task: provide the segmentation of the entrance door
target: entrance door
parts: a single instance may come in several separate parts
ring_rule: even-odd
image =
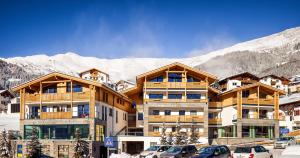
[[[103,146],[100,146],[100,158],[107,158],[108,157],[107,154],[107,148]]]

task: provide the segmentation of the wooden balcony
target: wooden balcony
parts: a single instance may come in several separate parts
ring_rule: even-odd
[[[209,118],[208,120],[209,124],[222,124],[222,119],[220,118]]]
[[[42,96],[41,101],[44,102],[54,102],[67,101],[71,101],[72,98],[71,93],[43,93]],[[74,92],[73,95],[73,101],[80,101],[89,100],[90,96],[90,92]],[[25,96],[25,100],[27,103],[31,103],[40,102],[40,94],[26,94]]]
[[[209,108],[221,108],[222,106],[221,102],[209,102]]]
[[[148,88],[166,88],[167,86],[166,82],[145,82],[145,87]]]
[[[257,105],[258,103],[258,98],[243,98],[242,100],[242,104],[253,104]],[[259,99],[259,105],[265,105],[263,106],[269,105],[273,106],[274,104],[274,100],[272,99]]]
[[[185,88],[186,87],[186,83],[184,82],[167,82],[168,89],[169,88],[179,88],[177,89]]]
[[[206,89],[207,83],[205,82],[187,82],[186,84],[186,88],[191,89]]]
[[[72,112],[42,112],[40,116],[40,119],[71,119],[72,117]]]
[[[154,102],[169,103],[206,103],[207,101],[207,99],[186,99],[188,100],[182,99],[144,99],[145,102]]]
[[[205,82],[145,82],[144,86],[147,88],[169,88],[173,89],[171,88],[182,89],[186,88],[189,89],[205,89],[207,85],[207,83]]]
[[[182,122],[188,123],[197,122],[203,122],[203,116],[191,115],[185,115],[181,116],[177,115],[149,115],[148,120],[149,124],[151,122],[162,122],[160,123],[167,122],[172,122],[176,123],[177,121]]]

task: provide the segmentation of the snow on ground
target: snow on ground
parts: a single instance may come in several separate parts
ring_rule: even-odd
[[[19,113],[13,114],[9,114],[1,113],[0,116],[0,131],[5,130],[3,129],[8,130],[19,130],[19,126],[20,120],[19,122],[20,116],[20,114]]]

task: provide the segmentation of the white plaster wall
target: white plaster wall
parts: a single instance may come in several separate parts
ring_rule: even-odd
[[[240,87],[241,85],[241,81],[237,80],[229,80],[227,84],[227,90],[229,90],[233,89],[237,87]],[[236,85],[233,85],[233,83],[236,83]]]
[[[231,106],[229,107],[227,107],[223,108],[222,112],[221,113],[222,122],[222,126],[226,126],[233,125],[232,120],[233,120],[233,116],[236,115],[237,115],[237,113],[236,109],[235,109]]]

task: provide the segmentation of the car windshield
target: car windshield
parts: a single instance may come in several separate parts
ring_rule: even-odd
[[[233,152],[236,153],[251,153],[251,147],[237,147],[235,151]]]
[[[201,154],[212,154],[214,152],[215,148],[211,147],[203,147],[205,148],[201,148],[198,153]]]
[[[159,148],[159,146],[153,146],[149,147],[146,151],[157,151]]]
[[[284,138],[277,138],[277,141],[287,141],[291,139],[287,137],[282,137]]]
[[[181,151],[183,149],[180,147],[172,147],[168,149],[167,152],[170,153],[176,153]]]

